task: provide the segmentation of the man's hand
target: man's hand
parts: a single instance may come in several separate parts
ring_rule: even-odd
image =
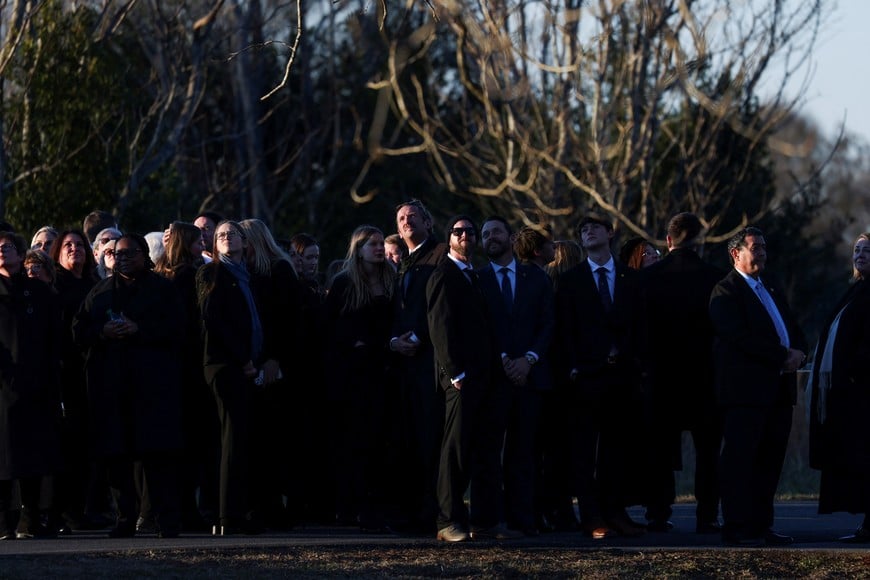
[[[528,375],[531,369],[531,366],[525,356],[512,359],[505,357],[502,360],[504,369],[507,376],[512,383],[519,386],[525,385],[527,381]]]
[[[803,366],[806,356],[802,351],[795,349],[789,349],[787,358],[783,366],[782,371],[788,373],[796,372],[800,368]]]
[[[390,344],[390,348],[395,351],[404,356],[414,356],[419,348],[419,340],[414,341],[410,339],[414,333],[413,331],[409,331],[392,340]]]

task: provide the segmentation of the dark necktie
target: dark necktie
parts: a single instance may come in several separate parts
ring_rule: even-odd
[[[501,267],[498,272],[502,275],[501,288],[502,295],[508,313],[512,312],[513,300],[513,295],[509,275],[510,270],[506,267]]]
[[[607,278],[607,269],[603,267],[600,267],[595,270],[598,275],[598,289],[602,303],[606,312],[610,311],[613,305],[608,283]]]

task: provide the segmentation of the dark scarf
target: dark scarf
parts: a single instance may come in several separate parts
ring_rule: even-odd
[[[256,362],[262,352],[264,339],[262,325],[258,314],[257,307],[250,286],[250,275],[246,268],[244,261],[237,264],[225,256],[221,255],[220,258],[221,265],[227,268],[239,282],[239,287],[242,291],[246,299],[250,312],[252,324],[251,349],[251,357],[252,361]]]

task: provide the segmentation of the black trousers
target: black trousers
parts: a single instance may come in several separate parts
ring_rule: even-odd
[[[239,368],[227,367],[216,374],[212,381],[221,427],[221,454],[219,478],[219,522],[225,526],[239,526],[251,519],[255,510],[255,485],[262,477],[262,450],[256,440],[258,415],[257,388],[252,381],[244,376]]]
[[[570,395],[573,421],[568,430],[571,452],[571,469],[574,494],[578,499],[581,519],[587,522],[601,517],[608,518],[624,515],[626,506],[646,503],[644,481],[648,459],[648,446],[644,431],[644,402],[641,396],[638,377],[629,368],[613,365],[586,376],[579,376]]]
[[[649,488],[649,499],[646,516],[648,520],[666,520],[670,518],[676,494],[674,470],[682,470],[682,434],[685,429],[690,433],[695,453],[694,493],[697,504],[695,520],[699,523],[707,523],[717,520],[719,512],[720,489],[718,468],[722,439],[722,418],[718,409],[712,404],[709,408],[699,409],[690,413],[691,419],[687,420],[674,416],[668,416],[667,411],[659,409],[651,418],[649,435],[652,443],[652,450],[648,482]]]
[[[540,391],[533,388],[523,386],[505,385],[501,391],[504,440],[503,465],[505,501],[505,518],[508,524],[519,529],[531,528],[535,526],[536,440],[542,400]]]
[[[769,407],[757,407],[729,408],[724,410],[723,445],[720,462],[720,470],[724,532],[756,536],[760,535],[772,527],[774,516],[774,498],[784,462],[792,420],[792,406],[781,405]]]
[[[437,524],[439,529],[455,524],[467,527],[471,524],[481,527],[489,527],[501,522],[503,500],[501,462],[500,454],[503,441],[503,430],[499,429],[498,408],[489,385],[476,383],[466,379],[461,390],[451,387],[443,391],[445,404],[445,418],[437,486],[439,512]],[[471,515],[464,502],[464,495],[470,483]]]
[[[414,357],[402,357],[398,374],[400,382],[400,399],[395,419],[398,424],[395,461],[397,472],[406,473],[394,491],[399,498],[399,518],[419,525],[430,526],[434,524],[439,510],[436,491],[445,416],[444,397],[435,381],[434,356],[431,348],[418,352]]]

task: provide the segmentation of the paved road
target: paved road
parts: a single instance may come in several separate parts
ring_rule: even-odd
[[[54,540],[17,540],[0,542],[0,555],[95,553],[133,550],[226,548],[231,547],[288,547],[355,545],[394,545],[436,546],[435,538],[405,537],[386,534],[381,535],[361,534],[355,529],[334,527],[313,527],[284,533],[216,538],[203,534],[183,535],[177,539],[159,540],[153,535],[144,535],[129,539],[106,539],[105,533],[81,532]],[[504,542],[500,545],[531,549],[576,547],[581,548],[653,549],[705,549],[723,547],[720,538],[715,535],[699,535],[694,533],[694,504],[678,504],[672,519],[676,527],[668,533],[650,533],[641,538],[616,538],[598,541],[585,538],[578,534],[543,534],[538,538]],[[861,521],[861,517],[849,514],[817,515],[815,502],[785,502],[776,505],[776,530],[794,536],[796,543],[786,549],[854,550],[856,546],[839,543],[836,538],[851,533]],[[638,521],[642,521],[642,509],[634,509],[629,512]],[[856,549],[870,552],[870,544]]]

